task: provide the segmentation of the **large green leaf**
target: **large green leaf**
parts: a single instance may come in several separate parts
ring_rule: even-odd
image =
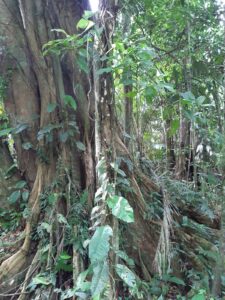
[[[112,229],[110,226],[106,225],[107,226],[102,226],[97,228],[93,236],[90,241],[89,246],[89,257],[92,263],[103,261],[105,260],[108,254],[109,250],[109,239],[113,234]]]
[[[103,291],[109,280],[109,269],[106,261],[99,263],[93,268],[93,274],[91,286],[91,292],[93,297],[101,294],[102,290]]]
[[[37,284],[44,285],[50,285],[52,283],[50,278],[49,277],[45,277],[40,275],[38,275],[34,278],[32,279],[34,280],[32,280],[34,284],[39,285]]]
[[[20,181],[18,181],[16,185],[16,188],[19,189],[24,188],[26,185],[27,184],[26,181],[22,180]]]
[[[105,73],[110,73],[112,70],[112,68],[110,67],[106,68],[102,68],[98,70],[97,70],[96,74],[99,75],[101,75]]]
[[[85,145],[81,142],[79,141],[77,141],[76,144],[77,148],[81,151],[85,151],[86,149]]]
[[[19,200],[21,196],[21,192],[18,190],[16,191],[15,191],[9,196],[9,200],[8,198],[10,204],[14,204]]]
[[[64,103],[69,106],[73,108],[75,110],[77,109],[77,105],[75,100],[74,99],[71,95],[64,95],[63,98]]]
[[[14,128],[9,128],[1,130],[0,131],[0,137],[6,136],[7,135],[11,133],[13,129]]]
[[[15,129],[14,127],[13,134],[17,134],[20,133],[25,130],[29,127],[29,124],[25,123],[20,123],[22,124],[18,124],[16,127]]]
[[[118,196],[115,195],[107,199],[107,203],[110,209],[111,207],[112,211],[112,214],[119,219],[124,221],[128,223],[130,223],[134,222],[134,213],[132,208],[124,197]]]
[[[93,21],[82,18],[82,20],[81,18],[77,24],[77,29],[86,29],[86,30],[94,26],[95,24]]]
[[[185,286],[185,282],[181,279],[175,276],[171,276],[170,274],[166,274],[162,276],[162,280],[168,282],[174,283],[176,284]]]
[[[129,287],[134,288],[136,285],[136,279],[135,275],[129,268],[124,265],[120,264],[117,264],[116,267],[116,272],[118,275]]]
[[[29,197],[29,191],[24,191],[22,194],[22,199],[25,201],[27,201]]]

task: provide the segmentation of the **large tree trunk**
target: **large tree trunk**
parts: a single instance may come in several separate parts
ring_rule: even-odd
[[[53,55],[43,57],[42,50],[43,45],[52,39],[58,36],[50,31],[55,28],[64,28],[69,34],[73,34],[75,29],[74,23],[80,19],[83,13],[84,9],[88,7],[86,1],[50,1],[10,0],[0,0],[0,17],[1,21],[0,30],[1,34],[4,38],[1,47],[5,51],[1,57],[1,65],[2,75],[8,78],[8,87],[5,105],[12,127],[25,126],[19,134],[14,135],[15,147],[20,171],[26,179],[31,190],[28,206],[31,212],[25,228],[25,239],[21,249],[8,259],[3,262],[0,268],[0,282],[24,270],[34,254],[36,242],[32,241],[31,236],[39,220],[41,211],[40,202],[40,197],[54,182],[60,179],[66,185],[71,179],[77,193],[86,187],[91,189],[94,179],[92,175],[92,156],[89,138],[89,121],[87,107],[90,107],[90,96],[88,100],[86,94],[88,89],[86,76],[77,68],[74,55],[70,53],[61,60]],[[86,152],[83,156],[73,140],[75,137],[69,137],[66,142],[60,139],[60,134],[64,133],[75,120],[79,128],[74,134],[77,140],[86,143]],[[77,113],[63,103],[63,94],[69,94],[77,100]],[[63,198],[59,198],[56,207],[57,211],[63,211],[66,215],[68,206]],[[65,187],[61,186],[61,191],[54,185],[50,191],[63,194]],[[49,130],[47,134],[41,136],[41,130],[46,132],[46,128],[53,125],[57,127]],[[32,144],[31,149],[24,149],[22,144],[28,142]],[[48,105],[55,105],[57,109],[49,112]],[[76,95],[78,84],[80,88],[80,93]],[[89,172],[86,177],[84,165]],[[59,165],[63,166],[60,170]]]

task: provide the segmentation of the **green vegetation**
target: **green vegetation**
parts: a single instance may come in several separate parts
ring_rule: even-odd
[[[224,206],[225,150],[225,4],[210,0],[151,0],[100,1],[98,13],[91,12],[86,1],[73,0],[40,2],[0,0],[0,226],[0,299],[84,299],[103,300],[170,299],[215,300],[225,298],[225,223]]]

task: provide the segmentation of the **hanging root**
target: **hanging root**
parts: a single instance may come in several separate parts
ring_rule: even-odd
[[[165,187],[161,185],[163,189],[162,191],[163,197],[164,212],[163,213],[163,223],[162,221],[160,236],[157,249],[156,251],[154,263],[157,271],[161,277],[165,273],[169,272],[171,265],[171,252],[172,254],[171,240],[172,224],[173,220],[171,212],[170,202],[169,200],[169,196]]]
[[[30,279],[33,275],[36,270],[37,270],[39,263],[39,251],[37,251],[29,268],[26,274],[24,282],[22,287],[21,294],[18,299],[19,300],[25,300],[26,298],[26,289]]]
[[[30,262],[29,257],[30,259],[31,236],[32,228],[37,222],[40,213],[39,200],[39,196],[41,192],[42,184],[42,177],[41,179],[42,172],[39,172],[36,178],[32,192],[29,201],[29,205],[32,207],[31,216],[26,225],[25,231],[25,237],[24,242],[21,248],[17,252],[7,259],[3,261],[0,267],[0,281],[2,284],[6,280],[12,277],[18,273],[22,270],[26,268],[26,267]],[[10,285],[15,285],[15,279]]]

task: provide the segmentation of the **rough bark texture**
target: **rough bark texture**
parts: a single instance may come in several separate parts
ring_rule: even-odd
[[[42,47],[48,41],[58,37],[50,30],[56,28],[62,28],[72,35],[76,29],[74,25],[81,17],[87,5],[87,1],[60,1],[0,0],[0,33],[3,37],[1,47],[3,49],[1,57],[1,65],[2,75],[8,78],[8,87],[5,105],[12,127],[24,126],[20,133],[14,136],[15,145],[20,172],[26,179],[31,189],[30,197],[28,204],[31,214],[27,221],[25,232],[25,239],[21,249],[3,263],[0,268],[0,282],[22,271],[27,265],[34,254],[35,244],[31,239],[31,235],[39,219],[41,210],[40,205],[40,197],[47,187],[51,186],[57,175],[57,167],[60,162],[66,170],[66,167],[78,191],[85,187],[89,188],[93,183],[92,173],[85,181],[86,175],[82,168],[85,164],[88,168],[92,163],[92,154],[90,149],[88,108],[90,104],[86,94],[88,89],[86,76],[80,72],[75,63],[75,57],[72,53],[67,55],[61,60],[53,55],[43,56]],[[76,139],[86,143],[88,152],[84,154],[89,158],[84,159],[71,137],[65,143],[61,142],[59,135],[68,128],[68,122],[76,120],[80,131],[75,133]],[[74,111],[65,106],[62,99],[64,93],[72,96],[77,100],[78,108],[75,116]],[[50,131],[53,139],[48,141],[46,135],[40,139],[40,131],[53,123],[61,129]],[[56,110],[48,112],[48,104],[57,104]],[[27,142],[31,143],[33,148],[26,150],[21,146]],[[78,90],[74,88],[80,83],[80,95],[75,94]],[[66,176],[63,172],[57,176]]]
[[[1,165],[0,172],[0,211],[4,212],[2,211],[9,209],[10,206],[8,201],[7,200],[10,195],[15,189],[16,182],[21,179],[20,175],[17,169],[15,168],[10,172],[6,172],[9,171],[13,164],[13,160],[9,151],[8,145],[6,141],[0,140],[0,161]]]

